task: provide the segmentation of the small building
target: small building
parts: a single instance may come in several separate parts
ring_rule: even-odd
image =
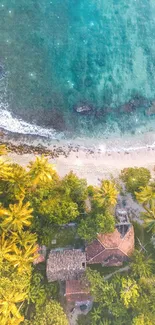
[[[119,225],[128,224],[130,224],[128,213],[126,210],[127,209],[120,208],[116,208],[116,209],[115,213],[116,217],[117,220]]]
[[[81,279],[77,280],[72,280],[66,281],[65,294],[65,295],[67,302],[70,302],[75,304],[76,305],[84,305],[82,304],[88,305],[91,300],[92,302],[92,298],[90,294],[89,284],[85,281],[85,282]]]
[[[86,268],[86,253],[79,249],[74,249],[70,250],[66,249],[54,249],[56,250],[51,250],[48,258],[47,263],[46,272],[48,281],[50,282],[59,280],[64,281],[74,279],[78,279],[84,272]]]
[[[134,250],[134,229],[132,225],[128,223],[124,224],[119,223],[116,227],[115,231],[113,233],[105,234],[98,234],[97,239],[95,240],[86,247],[86,256],[87,264],[101,264],[105,266],[118,266],[122,265],[123,262],[129,260],[129,256],[131,255]]]

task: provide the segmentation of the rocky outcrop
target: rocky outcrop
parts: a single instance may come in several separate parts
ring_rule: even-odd
[[[118,112],[123,113],[130,113],[134,112],[138,107],[138,109],[140,108],[144,108],[148,106],[149,105],[149,101],[145,98],[138,96],[136,97],[135,97],[128,102],[125,103],[118,108]]]
[[[85,114],[93,112],[93,107],[91,105],[85,104],[80,104],[82,105],[78,105],[74,107],[75,111],[78,113]]]

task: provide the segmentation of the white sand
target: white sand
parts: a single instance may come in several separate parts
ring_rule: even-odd
[[[115,177],[117,177],[123,168],[132,167],[147,167],[151,172],[152,176],[154,176],[155,156],[155,151],[151,149],[145,148],[147,149],[142,149],[130,151],[128,154],[124,152],[98,153],[90,154],[82,149],[79,149],[79,152],[71,152],[66,159],[62,154],[57,158],[53,159],[49,158],[50,162],[55,164],[58,174],[62,177],[70,171],[74,171],[78,176],[82,178],[86,178],[88,183],[94,185],[98,183],[100,179],[104,178],[108,178],[112,175]],[[9,153],[8,156],[12,161],[17,163],[23,166],[27,166],[30,161],[35,159],[35,154],[25,154],[21,155],[14,153]]]

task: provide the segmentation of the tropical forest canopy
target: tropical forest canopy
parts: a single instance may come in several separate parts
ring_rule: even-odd
[[[150,172],[144,168],[129,168],[122,171],[119,179],[102,180],[98,186],[88,186],[85,179],[80,179],[72,172],[61,179],[57,173],[54,165],[50,164],[45,156],[38,157],[25,168],[11,162],[6,156],[7,152],[5,146],[1,145],[0,151],[1,156],[0,161],[0,278],[0,325],[7,325],[63,325],[68,325],[68,319],[60,303],[60,296],[58,283],[49,284],[46,279],[45,262],[35,265],[35,261],[38,257],[38,245],[46,245],[47,249],[51,249],[51,243],[56,234],[60,248],[66,245],[59,236],[63,233],[63,241],[68,240],[64,235],[66,230],[65,225],[74,221],[75,225],[73,237],[78,239],[76,245],[82,245],[95,239],[98,233],[108,233],[114,231],[116,221],[114,216],[118,195],[124,196],[128,193],[132,194],[133,199],[143,206],[142,218],[144,222],[141,228],[143,233],[147,233],[147,247],[143,249],[143,245],[136,241],[136,249],[129,263],[123,272],[112,274],[112,270],[104,268],[99,270],[87,268],[86,275],[94,301],[93,310],[85,317],[79,317],[78,324],[105,325],[144,325],[155,325],[155,309],[154,305],[155,293],[154,249],[152,243],[154,243],[155,223],[155,183],[151,178]],[[104,269],[109,273],[109,278],[103,273]]]

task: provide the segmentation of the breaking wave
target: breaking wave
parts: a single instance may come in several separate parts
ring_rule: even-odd
[[[7,110],[0,107],[0,128],[1,128],[10,132],[22,134],[35,135],[37,135],[43,137],[49,138],[55,140],[53,139],[63,138],[63,133],[59,133],[54,130],[55,129],[47,129],[34,124],[31,124],[26,122],[21,119],[15,118],[17,117],[12,116],[11,112]]]

